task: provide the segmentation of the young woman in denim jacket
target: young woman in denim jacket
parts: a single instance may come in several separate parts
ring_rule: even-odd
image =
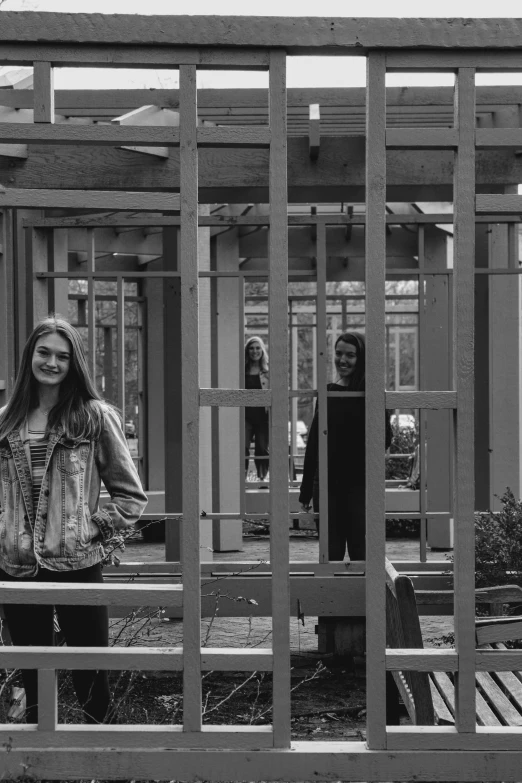
[[[104,556],[104,545],[114,534],[136,522],[145,508],[147,500],[129,452],[118,414],[97,392],[91,379],[80,334],[65,320],[52,315],[37,325],[25,345],[19,373],[10,400],[0,413],[0,581],[49,582],[77,583],[103,583],[101,561]],[[108,610],[106,606],[57,606],[58,621],[68,646],[108,646]],[[5,617],[14,645],[53,645],[53,606],[4,605]],[[110,693],[107,671],[74,671],[72,675],[75,691],[88,723],[99,723],[109,718]],[[34,724],[38,719],[36,670],[22,671],[26,697],[26,721]],[[110,496],[103,508],[98,507],[102,480]]]

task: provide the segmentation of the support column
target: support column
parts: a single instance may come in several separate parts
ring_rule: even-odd
[[[216,284],[217,386],[221,388],[239,388],[244,385],[239,379],[239,354],[243,341],[243,335],[239,335],[239,289],[237,277],[231,278],[218,278]],[[218,460],[216,465],[219,475],[217,508],[221,511],[227,511],[236,513],[240,512],[240,482],[244,480],[243,460],[241,456],[243,451],[240,441],[240,417],[243,413],[243,409],[231,408],[220,408],[218,414]],[[237,519],[213,520],[213,547],[215,551],[242,551],[242,521]],[[239,265],[238,229],[234,228],[219,235],[216,239],[216,271],[238,271]]]
[[[501,508],[500,497],[508,486],[519,500],[521,490],[520,457],[520,288],[518,277],[502,275],[490,275],[489,280],[489,440],[490,491],[489,506],[493,511]],[[510,267],[518,269],[518,248],[510,247],[510,242],[514,245],[514,226],[503,224],[489,224],[489,266],[493,269]],[[482,343],[482,350],[487,351],[487,343]]]
[[[145,377],[146,399],[146,448],[148,456],[148,469],[146,479],[146,487],[149,492],[149,509],[153,512],[166,510],[164,493],[166,472],[165,463],[166,424],[165,413],[165,360],[167,356],[165,349],[164,330],[164,300],[175,296],[168,286],[169,281],[151,278],[144,280],[143,289],[146,300],[146,342],[145,346],[146,370]],[[159,271],[163,269],[163,260],[157,260],[148,265],[149,271]],[[176,503],[176,510],[180,510],[182,505]]]
[[[424,247],[425,251],[426,289],[424,296],[419,291],[419,308],[424,307],[424,330],[420,335],[419,346],[421,390],[446,390],[451,388],[451,352],[449,275],[429,275],[430,271],[447,268],[447,234],[434,226],[426,225]],[[427,512],[449,512],[451,508],[451,412],[447,410],[428,410],[426,414]],[[453,549],[453,521],[427,518],[427,542],[431,549]]]
[[[3,251],[0,255],[0,407],[4,406],[9,398],[14,383],[15,373],[15,343],[14,296],[14,263],[13,210],[1,210],[1,239]]]
[[[478,273],[475,277],[475,347],[474,351],[475,383],[475,510],[484,511],[490,507],[490,434],[489,419],[490,415],[489,392],[489,353],[489,283],[488,276]],[[475,268],[487,268],[489,261],[489,225],[477,223],[475,233]]]
[[[67,229],[54,229],[51,234],[49,244],[49,265],[51,271],[64,273],[68,271],[68,234]],[[49,310],[68,319],[69,309],[68,295],[69,281],[64,278],[50,279],[49,292]]]
[[[199,371],[201,388],[211,388],[211,358],[213,349],[211,327],[210,278],[199,278]],[[199,464],[200,510],[210,511],[212,507],[212,440],[211,407],[200,407],[199,450]],[[210,271],[210,227],[198,227],[198,262],[200,271]],[[200,522],[200,561],[205,562],[212,561],[213,539],[212,521],[203,519]],[[208,205],[199,205],[199,215],[209,215]]]

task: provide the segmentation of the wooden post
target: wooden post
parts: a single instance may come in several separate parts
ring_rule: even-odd
[[[14,311],[14,221],[13,210],[2,210],[2,242],[3,252],[0,256],[0,407],[6,404],[14,383],[15,371],[15,337],[16,331]]]
[[[66,229],[53,229],[51,233],[50,242],[50,271],[57,272],[68,272],[68,233]],[[49,307],[50,311],[68,318],[69,305],[68,298],[69,281],[65,278],[58,278],[49,280]]]

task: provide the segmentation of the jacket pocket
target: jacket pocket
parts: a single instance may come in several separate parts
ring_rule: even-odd
[[[80,544],[84,547],[88,546],[92,543],[94,539],[99,538],[101,534],[99,527],[92,519],[88,504],[85,503],[83,507],[78,509],[78,513],[80,536]]]
[[[59,471],[68,475],[75,475],[80,473],[85,469],[89,448],[89,442],[83,441],[78,444],[71,445],[71,446],[61,443],[57,446],[56,453],[56,459],[55,464]]]

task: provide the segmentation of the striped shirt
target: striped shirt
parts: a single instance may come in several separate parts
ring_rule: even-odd
[[[34,512],[36,513],[43,479],[47,446],[48,441],[45,438],[45,430],[41,431],[28,429],[28,437],[31,461],[32,481],[32,496]]]

